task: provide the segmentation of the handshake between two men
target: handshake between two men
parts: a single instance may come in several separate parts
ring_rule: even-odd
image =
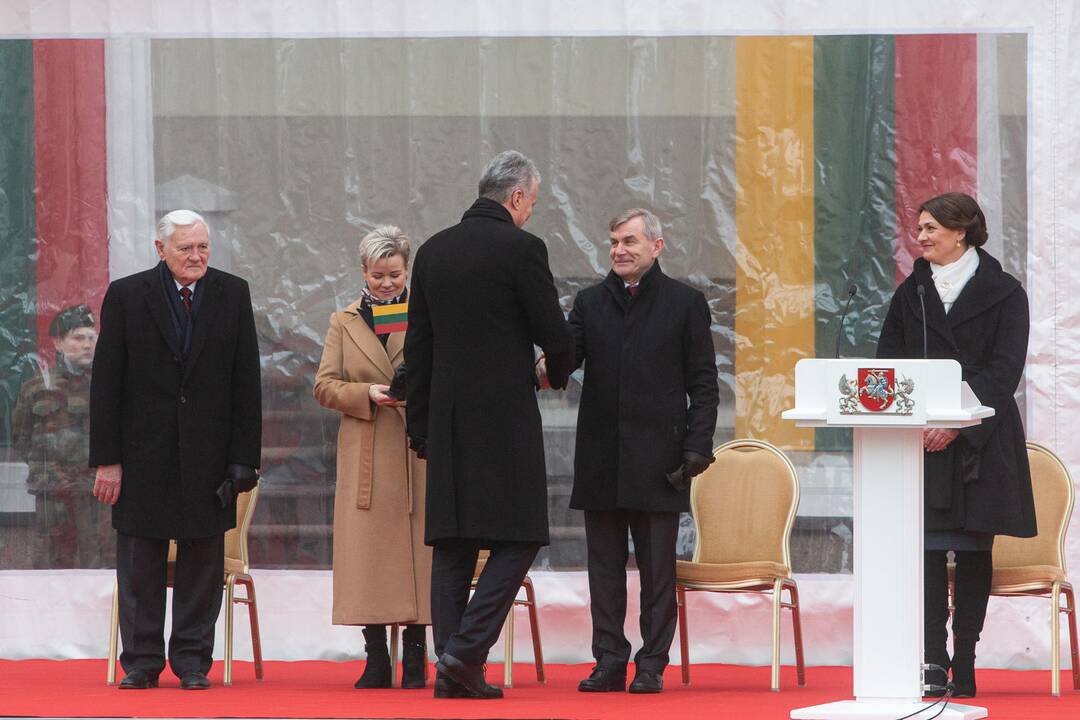
[[[665,473],[665,478],[672,488],[678,491],[688,490],[691,485],[692,479],[704,472],[715,459],[712,455],[704,455],[693,450],[684,449],[682,455],[682,463],[675,470]],[[552,389],[547,375],[546,360],[544,355],[540,354],[535,363],[536,382],[538,389]]]

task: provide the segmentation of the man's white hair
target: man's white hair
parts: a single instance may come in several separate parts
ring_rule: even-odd
[[[179,209],[165,214],[159,221],[156,227],[157,239],[164,243],[168,243],[178,227],[188,227],[201,224],[209,231],[209,225],[201,215],[191,210]]]

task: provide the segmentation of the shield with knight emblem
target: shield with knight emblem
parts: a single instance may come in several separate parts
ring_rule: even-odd
[[[870,412],[882,412],[886,410],[893,404],[896,394],[895,370],[891,368],[858,368],[858,398],[861,405]]]

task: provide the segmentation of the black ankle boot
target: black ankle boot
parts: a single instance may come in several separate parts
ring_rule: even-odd
[[[426,685],[425,673],[427,661],[425,643],[423,639],[418,642],[411,639],[404,639],[403,647],[401,689],[423,689]]]
[[[391,674],[390,659],[386,644],[385,626],[366,626],[363,631],[366,640],[365,647],[367,658],[364,670],[361,676],[353,686],[357,689],[389,688],[391,684]],[[383,631],[380,639],[379,630]]]
[[[955,687],[953,697],[958,698],[971,698],[976,696],[975,663],[975,643],[956,636],[954,640],[954,650],[952,662],[952,681]]]

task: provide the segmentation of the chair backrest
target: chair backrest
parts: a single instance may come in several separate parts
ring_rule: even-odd
[[[790,567],[789,538],[799,501],[799,485],[797,473],[792,463],[777,447],[762,441],[745,439],[728,442],[714,450],[715,462],[702,474],[694,478],[691,493],[691,506],[697,532],[696,544],[693,558],[694,562],[723,563],[772,561]]]
[[[239,572],[249,573],[248,536],[257,501],[260,487],[256,485],[252,490],[237,495],[237,526],[225,533],[225,559],[239,563],[240,567]]]
[[[1035,565],[1053,566],[1065,571],[1065,540],[1074,502],[1074,488],[1069,472],[1059,458],[1050,449],[1035,443],[1027,442],[1027,454],[1030,465],[1038,532],[1034,538],[1019,538],[999,535],[995,540],[993,552],[993,564],[995,568],[1021,567]]]

